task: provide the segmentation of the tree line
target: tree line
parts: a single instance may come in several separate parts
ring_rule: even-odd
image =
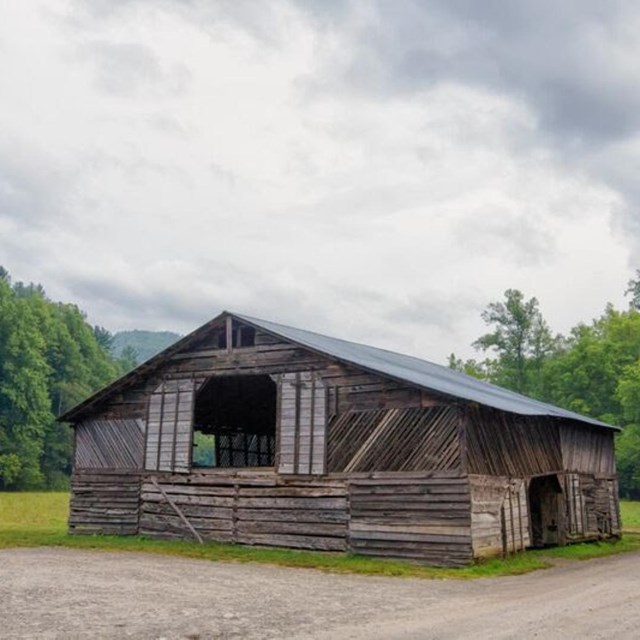
[[[528,299],[520,290],[508,289],[502,301],[490,303],[481,316],[490,329],[472,344],[483,357],[463,360],[452,354],[449,359],[449,367],[481,379],[529,396],[623,428],[615,441],[620,492],[625,497],[640,499],[640,270],[636,278],[629,281],[626,293],[630,298],[629,308],[621,311],[608,304],[601,316],[588,323],[578,323],[566,336],[552,332],[541,312],[536,297]]]
[[[41,285],[12,282],[8,272],[0,266],[0,490],[61,489],[68,486],[72,448],[70,426],[56,422],[55,416],[67,410],[135,365],[135,353],[128,352],[116,360],[110,353],[112,335],[104,328],[90,326],[78,306],[50,301]]]
[[[50,301],[41,285],[12,282],[8,272],[0,266],[0,490],[41,489],[61,489],[67,486],[71,467],[72,440],[69,426],[56,422],[55,418],[136,365],[136,352],[128,347],[117,358],[112,355],[113,337],[105,328],[90,325],[82,311],[76,305]],[[541,312],[536,297],[528,299],[517,289],[506,290],[503,300],[489,304],[481,316],[490,330],[473,343],[482,357],[465,360],[450,355],[449,366],[478,378],[624,428],[617,438],[617,461],[621,495],[640,499],[640,274],[638,270],[636,279],[629,282],[627,293],[630,297],[629,309],[619,310],[608,304],[601,316],[588,323],[579,323],[565,336],[553,333]]]

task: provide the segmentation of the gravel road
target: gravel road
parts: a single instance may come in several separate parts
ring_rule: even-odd
[[[523,576],[469,581],[443,581],[337,575],[260,565],[220,563],[141,554],[41,548],[0,551],[0,638],[76,639],[95,638],[187,639],[194,640],[242,638],[342,639],[361,640],[381,639],[416,640],[523,638],[640,638],[640,554],[624,555],[586,562],[573,562]]]

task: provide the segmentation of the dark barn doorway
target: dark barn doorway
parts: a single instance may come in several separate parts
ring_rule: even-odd
[[[549,475],[534,478],[530,481],[528,493],[531,521],[531,546],[538,547],[557,545],[561,543],[560,513],[562,490],[557,475]]]
[[[230,468],[237,467],[263,467],[274,466],[275,452],[277,385],[268,375],[250,376],[229,376],[213,377],[206,381],[196,396],[194,418],[193,466]]]

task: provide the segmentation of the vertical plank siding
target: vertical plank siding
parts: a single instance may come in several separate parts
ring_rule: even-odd
[[[279,457],[278,472],[282,474],[309,474],[313,475],[325,473],[326,408],[325,387],[317,375],[311,372],[297,372],[279,376]]]
[[[559,472],[563,467],[558,424],[554,421],[535,417],[520,416],[486,408],[477,407],[467,411],[466,437],[469,474],[475,474],[513,477],[513,478]]]
[[[522,479],[515,479],[504,477],[480,476],[470,475],[471,523],[474,557],[478,558],[521,551],[530,546],[530,528],[526,481]]]
[[[581,510],[581,518],[576,520],[576,536],[574,533],[573,539],[598,539],[620,535],[621,531],[617,493],[617,483],[615,478],[605,477],[590,474],[573,474],[574,480],[577,475],[577,484],[580,493],[574,494]]]
[[[145,469],[178,472],[188,472],[190,468],[193,413],[193,405],[196,388],[195,379],[166,381],[155,388],[149,399],[147,419],[147,428],[145,462]]]
[[[145,425],[143,421],[138,419],[95,419],[82,422],[76,426],[75,437],[74,465],[75,469],[142,469]]]
[[[616,472],[615,461],[614,435],[611,430],[599,429],[585,426],[569,424],[563,424],[560,430],[560,436],[563,460],[563,468],[567,470],[582,473],[590,473],[614,476]]]

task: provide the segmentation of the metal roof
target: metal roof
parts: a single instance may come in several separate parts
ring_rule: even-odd
[[[573,420],[607,428],[618,429],[618,427],[551,405],[533,399],[472,377],[468,375],[434,363],[411,356],[327,336],[247,316],[231,313],[236,318],[312,350],[373,372],[429,390],[494,408],[526,416],[546,416]]]
[[[172,356],[189,346],[227,316],[231,316],[239,320],[318,353],[371,372],[427,390],[438,392],[447,396],[526,416],[546,416],[577,421],[614,430],[619,428],[597,420],[535,400],[437,364],[411,356],[327,336],[231,312],[224,312],[139,366],[58,417],[58,421],[74,421],[117,391],[133,384],[143,376],[157,370]]]

